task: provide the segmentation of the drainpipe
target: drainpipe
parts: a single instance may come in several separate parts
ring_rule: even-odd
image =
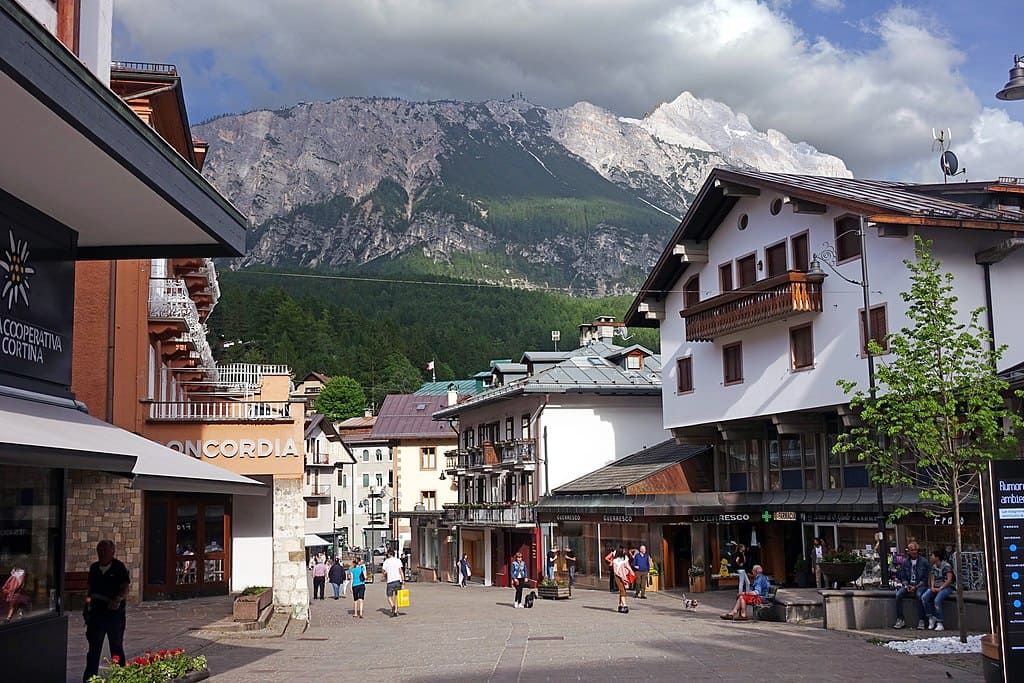
[[[990,337],[989,342],[989,348],[990,352],[994,353],[996,349],[996,344],[994,332],[994,320],[992,296],[990,263],[982,263],[985,289],[985,297],[987,326]]]
[[[108,327],[107,338],[107,372],[106,395],[106,420],[112,424],[114,420],[114,374],[115,352],[115,337],[116,293],[117,277],[116,268],[118,264],[114,261],[109,261]],[[148,289],[147,291],[147,308],[148,306]]]

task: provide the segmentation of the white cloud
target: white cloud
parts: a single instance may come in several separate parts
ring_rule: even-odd
[[[845,4],[843,0],[811,0],[811,5],[819,10],[827,12],[834,12],[843,9]]]
[[[952,127],[955,149],[977,169],[1013,175],[1016,162],[1005,150],[1024,145],[1024,129],[997,110],[985,110],[957,71],[964,58],[948,37],[921,15],[896,5],[869,21],[873,47],[855,51],[802,32],[784,13],[799,11],[797,3],[747,0],[423,0],[217,0],[116,0],[115,17],[125,29],[129,44],[118,46],[126,58],[178,61],[185,76],[186,93],[219,103],[228,111],[353,95],[384,95],[420,99],[487,99],[522,90],[531,101],[547,106],[565,106],[584,99],[626,116],[636,116],[685,91],[719,100],[748,115],[757,128],[772,128],[842,157],[859,176],[908,177],[932,166],[931,128]],[[838,0],[811,0],[822,9],[837,9]],[[223,102],[219,91],[244,99]]]

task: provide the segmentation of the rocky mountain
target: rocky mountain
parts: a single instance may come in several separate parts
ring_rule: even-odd
[[[761,132],[724,104],[683,94],[640,119],[622,118],[586,102],[563,109],[547,109],[521,99],[480,102],[408,102],[400,99],[352,98],[220,117],[194,127],[194,135],[211,143],[204,173],[254,222],[248,253],[236,266],[268,265],[388,273],[430,273],[522,286],[549,286],[596,294],[630,291],[642,279],[712,166],[721,165],[820,175],[851,175],[842,161],[774,131]]]

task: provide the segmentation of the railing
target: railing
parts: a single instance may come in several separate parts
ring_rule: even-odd
[[[182,320],[186,322],[190,330],[200,327],[197,309],[195,304],[191,298],[184,280],[179,278],[151,278],[149,289],[149,314],[151,318]]]
[[[497,451],[499,460],[503,464],[526,464],[535,462],[536,454],[536,443],[532,440],[510,440],[512,441],[499,442],[494,444]]]
[[[822,289],[821,282],[809,282],[803,272],[790,271],[781,275],[763,280],[742,289],[727,292],[685,308],[679,313],[686,321],[686,341],[711,341],[717,337],[746,329],[802,312],[821,312],[823,308]]]
[[[286,365],[238,364],[220,365],[219,372],[222,383],[232,385],[240,385],[256,387],[260,385],[264,375],[290,375],[290,368]]]
[[[289,412],[289,403],[285,401],[245,401],[155,401],[150,403],[149,419],[154,420],[240,421],[266,421],[290,419]]]
[[[534,504],[507,503],[482,503],[478,504],[444,504],[444,522],[449,523],[473,523],[503,525],[534,524],[536,520],[536,512]]]
[[[329,497],[331,494],[331,485],[327,484],[307,484],[305,487],[304,497]]]
[[[171,64],[159,63],[152,63],[132,61],[111,61],[111,69],[115,70],[132,71],[152,73],[157,73],[169,75],[177,75],[176,66]]]
[[[328,453],[311,452],[307,452],[306,459],[306,464],[311,465],[332,465]]]
[[[467,452],[463,450],[450,450],[445,453],[446,461],[446,472],[454,472],[460,470],[465,470],[469,465],[469,456]]]

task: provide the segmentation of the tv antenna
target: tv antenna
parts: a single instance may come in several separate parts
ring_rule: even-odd
[[[624,341],[631,339],[634,335],[629,334],[628,328],[624,325],[616,328],[615,333]]]
[[[950,177],[966,173],[966,168],[959,169],[959,161],[955,153],[950,149],[951,141],[951,128],[939,129],[938,134],[933,127],[932,132],[933,137],[932,150],[934,152],[938,151],[940,154],[939,160],[944,182]]]

